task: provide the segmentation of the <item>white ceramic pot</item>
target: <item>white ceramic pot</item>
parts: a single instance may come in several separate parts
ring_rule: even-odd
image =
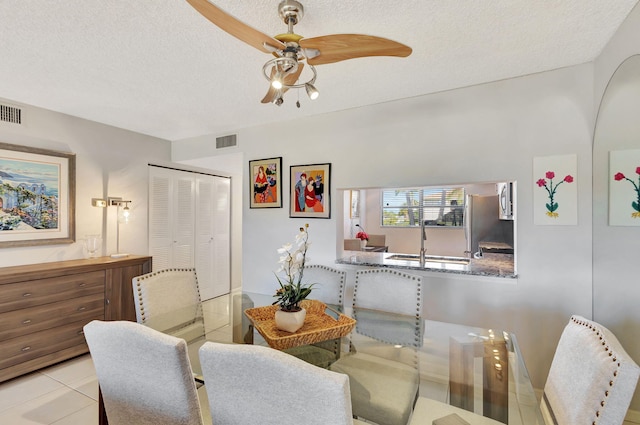
[[[360,242],[361,250],[364,250],[367,245],[368,240],[366,239],[361,239]]]
[[[277,328],[291,333],[295,332],[303,326],[306,315],[306,311],[303,307],[300,311],[294,312],[289,312],[281,310],[276,310],[275,315],[275,323]]]

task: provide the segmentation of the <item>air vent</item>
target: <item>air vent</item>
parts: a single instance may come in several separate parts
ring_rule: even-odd
[[[237,137],[236,133],[231,135],[224,136],[218,137],[216,139],[216,149],[218,149],[237,146]]]
[[[21,124],[21,109],[14,107],[6,105],[0,105],[0,121],[5,122],[17,124]]]

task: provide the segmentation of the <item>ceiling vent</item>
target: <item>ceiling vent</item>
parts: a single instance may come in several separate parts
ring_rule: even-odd
[[[21,109],[12,106],[4,105],[0,104],[0,121],[5,122],[17,124],[21,124]]]
[[[224,136],[218,137],[216,139],[216,149],[218,149],[237,146],[237,137],[236,133],[231,135]]]

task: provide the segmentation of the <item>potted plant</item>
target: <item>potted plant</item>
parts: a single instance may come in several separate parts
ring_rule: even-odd
[[[281,306],[275,313],[275,322],[278,329],[293,332],[297,331],[303,325],[306,314],[306,310],[300,306],[300,302],[308,297],[312,290],[313,284],[302,284],[307,251],[310,244],[308,241],[309,236],[308,231],[309,224],[305,224],[305,226],[300,228],[300,232],[296,236],[296,249],[289,243],[278,249],[278,253],[281,254],[279,262],[281,266],[278,272],[284,272],[284,278],[280,278],[276,271],[276,277],[280,286],[274,296],[278,299],[271,304]]]

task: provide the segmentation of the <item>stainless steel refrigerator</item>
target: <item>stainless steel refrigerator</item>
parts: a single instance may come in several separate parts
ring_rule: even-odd
[[[478,258],[480,256],[479,247],[479,242],[492,242],[503,243],[513,246],[513,221],[499,220],[499,197],[496,195],[467,195],[465,205],[464,224],[466,244],[466,252],[469,256]]]

